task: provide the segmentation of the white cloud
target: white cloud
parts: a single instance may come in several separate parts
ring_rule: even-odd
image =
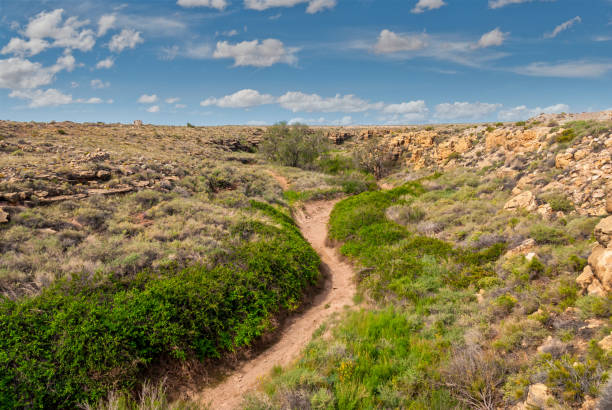
[[[326,119],[324,117],[314,118],[313,118],[295,117],[286,122],[290,125],[297,124],[321,124],[325,123]]]
[[[494,46],[498,46],[502,45],[504,41],[507,37],[509,33],[505,33],[501,31],[499,27],[482,35],[477,44],[477,48],[484,48]]]
[[[183,54],[185,56],[190,58],[201,59],[208,58],[211,56],[212,50],[211,46],[208,44],[199,44],[195,45],[191,45],[187,46]]]
[[[92,79],[90,83],[91,87],[95,89],[101,89],[106,88],[110,86],[110,82],[105,82],[99,79]]]
[[[398,34],[384,28],[380,33],[376,44],[374,47],[374,51],[379,54],[388,53],[393,53],[403,51],[414,51],[422,49],[427,46],[427,36],[424,34]]]
[[[26,55],[31,56],[35,55],[45,50],[49,46],[48,42],[42,39],[37,38],[26,40],[19,38],[12,38],[7,45],[2,48],[1,53],[6,54],[12,53],[17,55],[22,56]]]
[[[113,28],[116,22],[117,18],[115,15],[102,15],[98,21],[98,29],[97,36],[99,37],[104,35],[112,28]]]
[[[397,114],[420,113],[427,113],[428,109],[424,100],[419,100],[417,101],[413,101],[396,104],[390,104],[384,107],[383,112],[389,114]]]
[[[156,105],[149,107],[146,111],[150,113],[156,113],[160,111],[160,107],[157,105]]]
[[[350,124],[354,121],[353,120],[351,116],[345,116],[341,118],[333,121],[330,123],[333,125],[339,125],[343,126],[352,125]]]
[[[489,7],[493,9],[504,7],[508,5],[524,3],[534,1],[532,0],[489,0]]]
[[[71,95],[67,95],[62,93],[56,89],[48,89],[44,91],[39,89],[35,90],[18,90],[12,91],[9,95],[9,97],[30,100],[29,107],[34,108],[63,105],[73,102]]]
[[[469,119],[477,119],[492,113],[497,110],[503,105],[499,104],[494,104],[477,102],[473,103],[465,102],[456,102],[452,103],[446,103],[438,104],[435,108],[435,117],[444,120]]]
[[[86,100],[81,100],[77,101],[80,102],[87,104],[98,104],[103,103],[103,100],[97,97],[93,97]]]
[[[156,102],[158,99],[157,95],[155,94],[150,95],[144,94],[139,97],[138,102],[141,103],[148,104]]]
[[[413,12],[411,13],[421,13],[427,10],[431,10],[440,8],[446,5],[446,3],[442,0],[419,0],[415,6],[411,11]]]
[[[577,23],[581,23],[582,20],[580,16],[577,16],[573,18],[555,27],[555,28],[551,33],[547,33],[543,36],[546,38],[554,38],[560,33],[570,28],[575,24]]]
[[[114,65],[114,61],[113,58],[109,57],[108,58],[101,60],[97,62],[96,67],[98,69],[106,68],[106,69],[110,68]]]
[[[165,101],[166,103],[171,104],[178,103],[176,102],[180,101],[180,98],[176,97],[172,97],[170,98],[166,98]]]
[[[565,104],[557,104],[548,107],[540,108],[541,107],[531,108],[531,109],[524,105],[518,106],[507,110],[503,110],[498,113],[498,118],[504,121],[509,121],[524,120],[538,115],[542,113],[546,113],[549,114],[553,113],[570,112],[570,107]]]
[[[0,88],[17,89],[30,89],[49,84],[52,82],[56,73],[64,69],[70,71],[74,68],[75,64],[74,56],[68,55],[59,57],[55,65],[48,67],[44,67],[39,63],[16,57],[0,60]]]
[[[328,9],[332,9],[336,6],[337,2],[336,0],[245,0],[244,2],[245,8],[261,11],[271,8],[280,7],[293,7],[299,4],[306,3],[308,4],[306,11],[307,13],[312,14]]]
[[[208,98],[200,103],[201,106],[209,106],[213,105],[225,108],[247,108],[267,104],[271,104],[275,102],[275,98],[271,95],[267,94],[261,94],[257,91],[252,89],[244,89],[233,93],[235,94],[228,95],[221,98]]]
[[[537,62],[524,67],[520,67],[514,70],[518,73],[532,76],[549,77],[572,78],[590,78],[599,77],[609,72],[612,68],[612,63],[608,62],[595,62],[584,60],[572,61],[554,64],[553,63]]]
[[[297,57],[295,56],[296,48],[285,48],[282,42],[276,39],[267,39],[260,42],[258,40],[246,41],[235,44],[231,44],[226,41],[218,42],[215,50],[213,54],[213,58],[234,58],[234,66],[244,66],[267,67],[277,63],[283,63],[292,65],[297,62]]]
[[[113,36],[108,46],[111,51],[119,53],[123,51],[126,47],[127,48],[133,49],[139,44],[144,42],[139,32],[131,29],[123,29],[120,33]]]
[[[80,31],[81,27],[89,24],[89,20],[80,21],[77,17],[69,17],[64,21],[62,16],[64,9],[57,9],[50,12],[41,12],[35,18],[30,20],[24,32],[25,36],[31,39],[42,39],[49,38],[55,40],[50,46],[74,49],[78,49],[82,51],[88,51],[92,49],[95,44],[95,37],[94,32],[90,29],[84,29]]]
[[[284,108],[296,112],[361,112],[373,109],[383,109],[383,103],[370,103],[351,94],[345,95],[336,94],[334,97],[324,98],[316,94],[306,94],[301,92],[293,91],[285,94],[278,98],[278,103]]]
[[[178,0],[177,3],[180,6],[189,8],[194,7],[205,7],[214,8],[220,10],[224,10],[227,6],[227,0]]]

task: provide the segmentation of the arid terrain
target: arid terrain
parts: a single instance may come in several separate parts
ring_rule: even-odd
[[[334,408],[558,408],[603,409],[612,407],[612,382],[607,382],[612,360],[612,111],[580,114],[545,114],[520,122],[389,127],[187,127],[64,122],[46,123],[0,121],[0,401],[10,407],[173,408],[323,409]]]

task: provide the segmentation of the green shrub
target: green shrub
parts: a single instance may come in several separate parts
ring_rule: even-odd
[[[282,122],[268,128],[265,134],[263,141],[259,147],[260,152],[270,161],[287,166],[311,169],[315,167],[316,161],[321,155],[329,149],[329,140],[320,132],[316,132],[301,124],[288,125]]]
[[[510,313],[514,307],[518,303],[517,299],[513,296],[508,294],[504,294],[496,298],[493,303],[499,309],[506,314]]]
[[[567,143],[573,141],[576,136],[574,130],[570,128],[571,129],[566,129],[561,132],[561,133],[557,135],[556,140],[557,143]]]
[[[247,241],[231,250],[231,257],[224,265],[211,268],[195,266],[181,270],[169,269],[161,273],[143,272],[128,278],[112,276],[106,279],[94,278],[92,284],[87,276],[75,276],[69,280],[59,280],[35,297],[18,301],[0,300],[0,401],[5,407],[56,408],[75,407],[77,403],[94,402],[104,397],[110,389],[132,390],[147,368],[162,358],[181,360],[191,357],[218,358],[224,353],[250,344],[272,326],[271,317],[282,309],[292,311],[299,306],[303,290],[318,280],[319,258],[301,235],[289,216],[267,204],[252,201],[252,207],[272,219],[273,224],[250,221],[237,222],[235,230],[257,235],[258,241]]]
[[[569,239],[563,230],[557,228],[549,225],[538,224],[533,226],[530,230],[530,236],[539,244],[547,244],[560,245],[569,243]]]
[[[544,199],[551,207],[552,211],[558,212],[556,211],[569,212],[574,210],[574,206],[572,202],[564,195],[559,193],[554,193],[544,197]]]

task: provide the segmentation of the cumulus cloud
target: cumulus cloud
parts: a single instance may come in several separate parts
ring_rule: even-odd
[[[278,103],[284,108],[296,112],[361,112],[373,109],[383,109],[384,103],[371,103],[367,101],[350,94],[344,96],[337,94],[333,97],[324,98],[316,94],[307,94],[296,91],[290,91],[278,98]]]
[[[49,38],[55,41],[50,46],[57,47],[61,47],[73,49],[77,49],[81,51],[88,51],[92,49],[95,44],[95,37],[94,32],[90,29],[79,30],[84,26],[89,24],[89,20],[80,20],[76,17],[70,17],[63,21],[63,9],[57,9],[50,12],[40,12],[34,19],[30,20],[24,31],[25,36],[31,39],[42,39]]]
[[[266,94],[262,94],[255,90],[251,89],[244,89],[218,99],[212,97],[202,101],[199,105],[204,106],[209,106],[213,105],[225,108],[245,108],[274,103],[275,99],[272,95]]]
[[[155,94],[150,95],[144,94],[140,96],[138,100],[139,103],[148,104],[156,102],[158,100],[158,96]]]
[[[98,21],[98,29],[97,36],[99,37],[104,35],[112,28],[113,28],[116,22],[117,18],[115,15],[102,15]]]
[[[166,103],[171,104],[178,103],[176,102],[180,101],[180,98],[176,97],[172,97],[170,98],[166,98],[165,101]]]
[[[386,29],[383,29],[379,35],[377,43],[374,47],[374,51],[379,54],[400,52],[401,51],[414,51],[422,49],[427,46],[427,36],[424,34],[399,34]]]
[[[226,41],[217,42],[216,48],[213,54],[213,58],[234,58],[234,66],[245,66],[268,67],[278,63],[283,63],[291,65],[296,64],[297,60],[296,54],[297,48],[285,48],[284,44],[279,40],[275,39],[267,39],[259,42],[259,40],[245,41],[235,44],[231,44]]]
[[[306,13],[313,14],[327,9],[331,9],[336,6],[337,2],[336,0],[245,0],[244,2],[245,8],[261,11],[271,8],[280,7],[292,7],[303,3],[307,3]]]
[[[419,0],[415,6],[411,11],[413,12],[411,13],[421,13],[427,10],[431,10],[440,8],[446,5],[446,3],[442,0]]]
[[[1,53],[6,54],[12,53],[21,56],[32,56],[37,54],[45,50],[49,46],[48,42],[42,39],[37,38],[26,40],[19,38],[12,38],[7,45],[2,48]]]
[[[113,58],[109,57],[108,58],[98,61],[96,65],[96,68],[99,69],[105,68],[106,69],[110,68],[114,65],[114,61]]]
[[[518,106],[507,110],[503,110],[498,113],[498,118],[504,121],[509,121],[524,120],[538,115],[543,113],[550,114],[555,113],[570,112],[570,107],[566,104],[557,104],[550,106],[542,108],[541,107],[529,108],[524,105]]]
[[[139,44],[144,42],[139,32],[131,29],[123,29],[120,33],[113,36],[110,41],[108,46],[111,51],[119,53],[128,48],[133,49]]]
[[[10,93],[8,97],[30,100],[28,107],[35,108],[49,106],[55,106],[68,104],[72,102],[72,96],[64,94],[56,89],[48,89],[44,91],[39,89],[35,90],[15,90]]]
[[[501,31],[499,27],[482,35],[477,44],[477,48],[483,48],[502,45],[509,33],[505,33]]]
[[[555,29],[551,32],[544,35],[545,38],[554,38],[559,34],[564,31],[572,27],[574,24],[583,22],[580,16],[577,16],[555,27]]]
[[[95,89],[101,89],[106,88],[110,86],[110,82],[105,82],[99,79],[92,79],[90,83],[91,87]]]
[[[146,111],[150,113],[156,113],[160,111],[160,107],[157,105],[156,105],[149,107]]]
[[[429,110],[424,100],[418,100],[416,101],[404,102],[397,104],[390,104],[385,106],[382,110],[383,114],[389,114],[381,119],[388,123],[410,122],[424,120],[428,114]]]
[[[95,39],[94,32],[89,29],[80,29],[85,25],[89,24],[89,20],[80,20],[76,17],[70,17],[64,20],[62,16],[64,11],[63,9],[57,9],[50,12],[41,12],[29,21],[25,29],[22,34],[28,39],[18,38],[12,38],[7,45],[2,48],[1,53],[6,54],[11,53],[22,56],[26,55],[30,56],[38,54],[49,47],[60,47],[68,49],[77,49],[81,51],[88,51],[92,49],[95,44]],[[47,41],[46,39],[52,40],[52,42]]]
[[[473,103],[467,102],[455,102],[453,103],[446,103],[438,104],[435,108],[435,117],[444,120],[469,119],[475,119],[483,117],[494,112],[503,105],[499,104],[484,103],[478,102]]]
[[[612,68],[612,62],[596,62],[585,60],[572,61],[557,63],[535,62],[523,67],[516,68],[514,71],[518,73],[531,76],[569,78],[590,78],[599,77],[609,72]]]
[[[178,0],[177,3],[180,6],[188,8],[197,7],[205,7],[214,8],[220,10],[224,10],[227,6],[227,0]]]
[[[30,89],[49,84],[53,81],[55,74],[62,70],[71,71],[75,66],[75,58],[71,55],[64,55],[59,58],[54,66],[44,67],[39,63],[18,57],[13,57],[8,59],[0,60],[0,88],[17,89]]]

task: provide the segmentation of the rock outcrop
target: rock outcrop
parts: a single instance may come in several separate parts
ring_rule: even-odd
[[[529,211],[533,211],[537,209],[537,205],[535,196],[531,191],[526,191],[517,195],[512,198],[504,205],[504,209],[512,211],[522,209]]]
[[[581,275],[576,278],[576,281],[580,287],[590,295],[594,295],[603,296],[612,291],[612,215],[602,220],[595,228],[594,234],[598,242],[588,259],[588,264],[584,269]]]

